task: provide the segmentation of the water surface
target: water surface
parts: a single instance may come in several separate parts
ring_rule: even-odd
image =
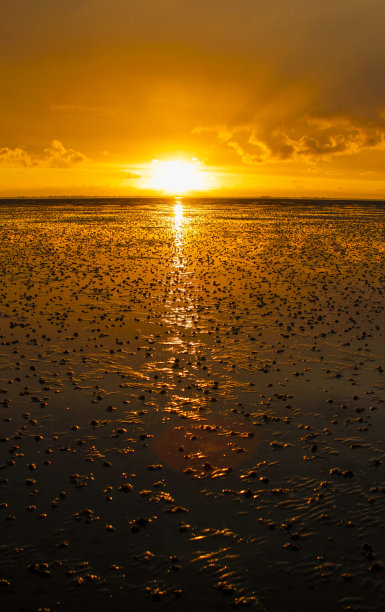
[[[0,554],[1,603],[5,610],[72,609],[86,605],[96,610],[126,610],[129,604],[147,609],[224,610],[237,606],[270,612],[302,610],[384,610],[383,555],[385,548],[384,417],[384,297],[385,203],[367,202],[188,199],[155,200],[12,200],[0,204],[1,288],[0,350],[1,471],[0,516],[4,526]]]

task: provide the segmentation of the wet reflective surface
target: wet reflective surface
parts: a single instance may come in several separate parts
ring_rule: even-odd
[[[225,610],[236,606],[273,612],[285,610],[384,610],[385,604],[383,553],[385,549],[384,412],[384,294],[385,206],[379,203],[349,202],[194,200],[185,198],[165,200],[14,201],[0,206],[2,288],[0,330],[0,519],[3,529],[0,557],[1,607],[6,610],[68,609],[90,605],[96,610],[126,610],[129,604],[149,609],[194,610],[205,601],[207,610]]]

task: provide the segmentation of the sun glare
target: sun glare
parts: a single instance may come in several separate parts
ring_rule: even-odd
[[[165,161],[153,160],[151,171],[150,187],[171,195],[176,195],[185,194],[192,191],[203,190],[208,187],[205,174],[200,168],[200,163],[197,159],[190,162],[181,161],[177,160],[173,161]]]

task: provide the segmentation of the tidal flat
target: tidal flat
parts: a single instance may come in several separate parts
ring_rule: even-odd
[[[131,609],[180,611],[249,609],[261,612],[381,611],[385,609],[385,390],[384,379],[385,203],[356,201],[173,199],[12,200],[0,202],[0,263],[2,276],[0,322],[0,607],[4,612],[71,611],[84,610],[120,612]]]

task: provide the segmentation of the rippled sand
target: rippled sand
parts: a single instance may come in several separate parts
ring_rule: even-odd
[[[0,204],[0,260],[2,273],[0,335],[0,523],[3,527],[0,548],[0,606],[3,611],[69,610],[122,611],[137,607],[146,610],[225,610],[240,606],[267,612],[343,610],[378,611],[385,610],[384,350],[385,204],[368,203],[187,200],[11,202]]]

